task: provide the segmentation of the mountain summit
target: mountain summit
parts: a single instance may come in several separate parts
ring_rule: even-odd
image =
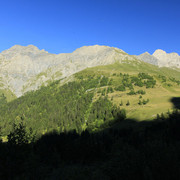
[[[75,73],[88,67],[92,67],[96,66],[101,65],[111,64],[117,61],[121,62],[123,60],[127,59],[131,60],[135,60],[136,58],[129,55],[120,49],[106,46],[101,46],[97,45],[93,46],[85,46],[78,49],[71,53],[57,54],[51,54],[43,50],[39,50],[36,46],[31,45],[25,46],[15,45],[9,49],[4,51],[0,54],[0,76],[2,80],[3,85],[10,88],[17,96],[21,96],[25,92],[33,89],[37,89],[42,83],[53,79],[57,79],[70,76],[70,75]]]
[[[38,89],[44,82],[46,85],[46,82],[70,76],[71,75],[88,67],[93,67],[95,66],[112,64],[116,62],[123,63],[130,63],[134,62],[139,63],[142,61],[163,67],[162,66],[170,67],[172,66],[179,67],[180,58],[178,54],[174,53],[167,54],[167,53],[161,50],[157,50],[152,56],[147,52],[141,55],[137,56],[128,55],[127,53],[120,49],[112,47],[95,45],[93,46],[84,46],[75,50],[75,51],[71,53],[55,54],[51,54],[44,50],[40,50],[35,46],[31,45],[25,46],[15,45],[9,49],[4,51],[0,55],[0,77],[1,89],[5,88],[9,88],[16,96],[20,96],[24,93],[28,91]]]
[[[160,49],[156,50],[151,56],[149,53],[144,53],[136,57],[139,59],[143,61],[151,64],[158,65],[160,67],[173,67],[180,68],[180,56],[176,53],[167,53],[164,51]]]

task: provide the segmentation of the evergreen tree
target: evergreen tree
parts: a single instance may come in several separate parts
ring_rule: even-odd
[[[126,106],[129,106],[130,104],[129,99],[126,104]]]
[[[164,120],[165,118],[164,113],[161,113],[161,119]]]
[[[160,118],[160,115],[158,113],[157,115],[157,120],[161,119]]]
[[[27,144],[34,141],[35,137],[32,132],[32,129],[29,129],[30,132],[28,133],[26,130],[26,128],[22,121],[21,123],[20,121],[20,123],[16,125],[14,122],[13,127],[13,129],[8,136],[8,142],[11,144],[16,145],[20,145]]]
[[[145,105],[147,102],[143,99],[142,103]]]

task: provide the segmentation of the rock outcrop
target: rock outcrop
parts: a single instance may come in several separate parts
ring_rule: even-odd
[[[79,48],[72,53],[56,54],[51,54],[44,50],[40,50],[36,47],[32,45],[25,46],[15,45],[9,49],[4,51],[0,55],[0,88],[9,88],[16,96],[20,96],[24,93],[30,90],[34,90],[39,88],[43,84],[49,81],[63,78],[71,75],[88,67],[94,67],[94,66],[111,64],[115,62],[119,62],[122,63],[126,61],[130,62],[135,61],[141,63],[141,61],[160,66],[171,67],[180,67],[180,56],[176,53],[172,53],[168,54],[164,51],[158,49],[152,56],[147,52],[138,56],[127,55],[127,53],[120,49],[112,47],[95,45],[93,46],[86,46]]]
[[[164,51],[159,49],[157,50],[151,55],[147,52],[142,54],[136,57],[139,59],[143,61],[154,65],[158,65],[159,67],[163,67],[180,68],[180,56],[176,53],[167,53]]]
[[[53,80],[58,79],[69,76],[75,73],[88,67],[91,67],[101,65],[111,64],[117,61],[121,62],[122,61],[127,59],[130,60],[136,60],[136,58],[129,55],[120,49],[106,46],[101,46],[97,45],[93,46],[85,46],[80,48],[76,50],[72,53],[57,54],[51,54],[44,50],[40,50],[36,47],[32,45],[26,46],[15,45],[11,48],[2,52],[0,55],[0,64],[1,62],[0,71],[0,76],[6,83],[14,93],[18,96],[20,96],[24,93],[30,90],[36,89],[40,86],[45,82],[49,80]]]

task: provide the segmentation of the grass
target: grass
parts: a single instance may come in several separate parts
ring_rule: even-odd
[[[14,95],[13,92],[12,92],[8,89],[0,89],[0,95],[3,94],[5,94],[3,95],[7,98],[7,102],[9,102],[15,99],[16,99],[15,93]]]
[[[86,69],[76,74],[83,76],[83,77],[104,75],[105,76],[113,79],[112,88],[120,84],[122,80],[119,75],[121,73],[127,73],[130,75],[136,75],[140,72],[144,72],[149,74],[153,76],[157,82],[155,88],[148,88],[142,87],[142,88],[134,86],[134,90],[136,91],[140,89],[145,90],[146,94],[142,96],[141,100],[145,99],[145,100],[149,99],[151,101],[145,105],[138,105],[140,95],[126,95],[130,90],[123,91],[125,92],[117,91],[108,94],[108,98],[115,104],[121,108],[125,108],[127,112],[127,117],[130,118],[136,119],[140,121],[155,118],[159,114],[163,113],[166,114],[168,110],[172,111],[173,105],[171,102],[171,98],[176,97],[180,97],[180,86],[175,83],[168,80],[171,76],[177,80],[180,80],[180,72],[173,69],[167,68],[159,68],[156,66],[152,65],[142,62],[134,62],[130,63],[129,62],[110,64],[112,65],[100,66]],[[157,77],[160,75],[164,76],[168,79],[166,83],[162,83],[161,79]],[[94,99],[95,100],[101,95],[97,90]],[[128,100],[130,101],[130,106],[125,106]],[[169,87],[165,84],[169,83],[173,86]],[[104,87],[100,87],[101,90],[108,87],[108,86]],[[121,101],[123,101],[123,106],[120,106]],[[118,75],[112,75],[116,73]]]

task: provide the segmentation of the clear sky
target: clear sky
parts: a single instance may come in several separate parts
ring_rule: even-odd
[[[180,0],[6,0],[0,2],[1,9],[0,12],[0,52],[16,44],[23,45],[27,45],[32,44],[51,53],[65,53],[74,51],[77,48],[87,45],[94,45],[96,44],[117,47],[125,51],[130,54],[140,54],[146,51],[152,53],[157,49],[162,49],[168,52],[176,52],[180,54]]]

